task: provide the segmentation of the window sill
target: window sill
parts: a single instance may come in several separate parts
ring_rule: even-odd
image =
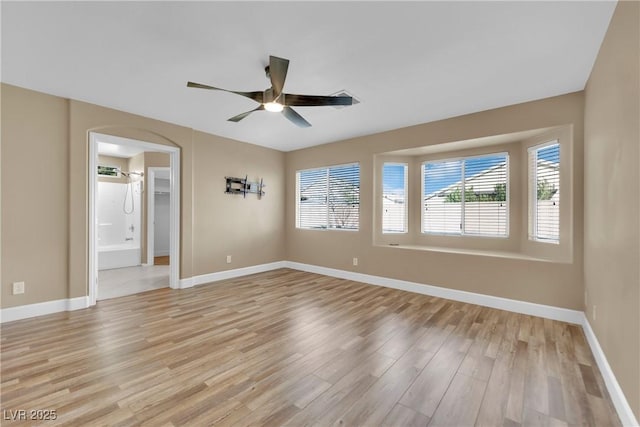
[[[394,249],[417,250],[421,251],[447,253],[453,254],[468,255],[502,258],[530,261],[558,263],[570,263],[560,260],[543,258],[533,256],[518,252],[471,249],[444,247],[435,246],[413,245],[401,244],[397,245],[385,244],[373,244],[377,247]]]
[[[327,232],[325,231],[332,232],[330,231],[347,232],[358,232],[359,230],[360,229],[346,228],[321,228],[323,227],[313,228],[297,227],[294,229],[301,231],[322,231]]]

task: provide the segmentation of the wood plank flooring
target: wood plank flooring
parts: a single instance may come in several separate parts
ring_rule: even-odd
[[[1,385],[2,425],[32,425],[35,421],[7,419],[23,410],[55,410],[56,420],[38,422],[42,425],[176,426],[180,425],[357,426],[564,426],[569,425],[620,426],[602,379],[579,326],[293,270],[283,269],[183,290],[162,289],[100,302],[94,308],[2,324]]]
[[[170,257],[168,256],[156,256],[158,257],[154,257],[154,265],[170,265]]]

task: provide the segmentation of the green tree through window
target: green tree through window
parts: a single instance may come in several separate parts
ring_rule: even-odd
[[[549,184],[548,180],[544,179],[543,181],[537,181],[537,200],[549,200],[553,197],[557,190],[554,184]]]
[[[506,201],[506,184],[502,183],[494,185],[494,191],[491,193],[475,193],[473,186],[467,187],[465,190],[465,202],[485,202]],[[456,187],[456,189],[446,195],[445,201],[449,203],[461,203],[461,192],[460,187]]]

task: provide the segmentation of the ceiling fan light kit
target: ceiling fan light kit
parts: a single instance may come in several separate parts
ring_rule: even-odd
[[[284,107],[281,103],[275,102],[272,101],[264,104],[265,109],[270,112],[282,112],[284,108]]]
[[[271,87],[263,91],[244,92],[228,90],[193,82],[188,82],[186,87],[230,92],[253,100],[260,104],[257,108],[237,115],[227,120],[233,122],[238,122],[254,112],[264,110],[271,112],[281,112],[286,118],[299,127],[311,127],[310,123],[294,110],[291,106],[302,106],[306,107],[319,106],[344,106],[353,105],[353,98],[349,96],[323,96],[288,94],[283,92],[289,64],[289,60],[270,55],[268,65],[265,69],[266,76],[271,80]]]

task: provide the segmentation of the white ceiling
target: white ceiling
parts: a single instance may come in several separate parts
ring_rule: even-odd
[[[226,137],[286,151],[576,91],[583,90],[615,6],[615,2],[572,1],[564,2],[111,2],[2,2],[2,82],[110,107],[190,127]],[[329,107],[300,107],[295,109],[314,125],[310,128],[298,128],[280,115],[261,111],[236,124],[225,119],[256,107],[253,101],[228,93],[186,88],[187,80],[239,91],[265,90],[270,84],[263,73],[269,54],[291,59],[285,92],[327,96],[345,88],[361,100],[361,104],[341,109]]]
[[[144,149],[133,146],[127,145],[123,145],[119,143],[98,142],[98,154],[108,156],[124,158],[130,158],[135,156],[145,151]]]

